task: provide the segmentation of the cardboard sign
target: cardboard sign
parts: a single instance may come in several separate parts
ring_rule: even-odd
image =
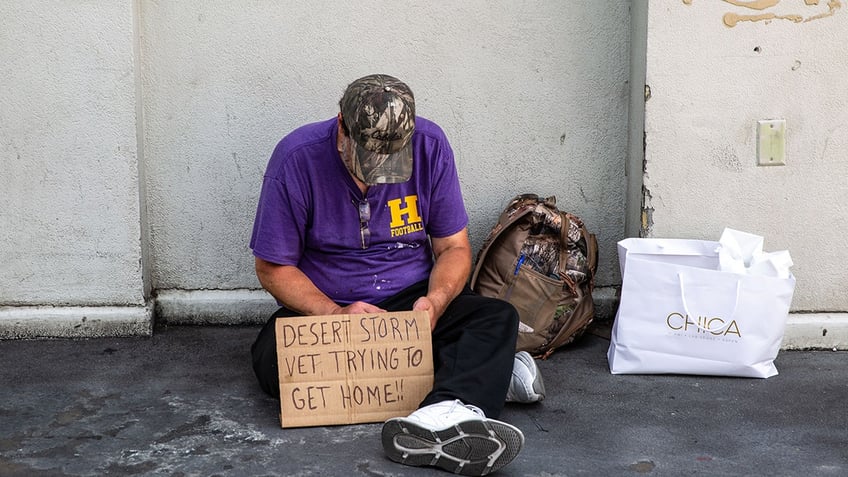
[[[422,311],[371,314],[311,316],[276,319],[276,330],[282,427],[297,427],[380,422],[392,417],[405,416],[415,410],[433,386],[433,363],[429,315]]]

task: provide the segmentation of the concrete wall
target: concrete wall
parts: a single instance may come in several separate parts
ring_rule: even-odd
[[[848,295],[845,291],[848,225],[848,136],[843,131],[848,115],[848,12],[841,1],[802,1],[787,0],[746,2],[683,0],[650,2],[647,31],[646,82],[651,88],[645,115],[644,225],[649,236],[718,239],[725,226],[763,235],[767,251],[789,250],[795,263],[792,269],[797,281],[786,346],[836,345],[848,343]],[[785,166],[757,166],[757,121],[785,119]]]
[[[628,79],[628,2],[603,3],[588,1],[521,3],[511,2],[395,2],[142,2],[141,17],[145,163],[150,233],[150,270],[159,316],[172,322],[264,320],[270,309],[251,290],[258,287],[248,243],[262,173],[275,143],[285,134],[302,123],[334,117],[343,90],[351,80],[373,72],[387,72],[408,81],[416,95],[418,113],[441,124],[452,142],[471,219],[470,234],[477,250],[502,209],[514,195],[527,192],[557,196],[560,206],[581,216],[601,240],[602,267],[597,282],[604,287],[618,283],[614,243],[623,236]]]
[[[58,327],[68,334],[135,334],[149,332],[150,320],[143,288],[136,103],[136,73],[132,2],[69,2],[3,0],[0,7],[0,205],[0,336],[49,335]]]
[[[757,1],[744,4],[778,4],[770,10],[753,10],[717,0],[510,2],[403,2],[258,2],[133,0],[70,2],[7,0],[0,4],[0,271],[0,337],[150,333],[152,318],[169,323],[260,322],[275,306],[258,285],[247,244],[264,166],[276,141],[299,124],[334,116],[342,90],[350,80],[372,72],[387,72],[405,79],[416,93],[419,113],[442,124],[453,144],[471,220],[472,243],[477,250],[501,209],[515,193],[557,195],[560,206],[583,217],[602,245],[597,297],[609,304],[620,281],[614,243],[628,235],[716,238],[725,225],[765,235],[768,250],[790,249],[799,281],[786,344],[833,346],[848,343],[843,286],[846,174],[846,140],[837,131],[846,114],[846,12],[839,1]],[[755,122],[773,118],[786,118],[786,166],[756,167]]]
[[[557,196],[560,206],[581,216],[601,240],[600,295],[610,298],[618,281],[614,243],[624,235],[626,131],[628,102],[629,2],[601,3],[589,0],[527,4],[500,2],[368,2],[160,2],[145,0],[58,2],[11,0],[0,4],[0,60],[14,67],[2,69],[1,111],[3,208],[0,225],[0,320],[4,336],[93,334],[84,324],[131,309],[131,323],[149,324],[152,308],[157,320],[173,323],[259,322],[275,307],[271,298],[259,289],[247,244],[264,166],[275,143],[296,125],[333,116],[345,84],[367,73],[386,72],[403,78],[415,90],[419,113],[442,124],[453,144],[471,218],[470,231],[475,251],[512,195],[528,192]],[[146,329],[120,329],[116,333],[150,332]]]

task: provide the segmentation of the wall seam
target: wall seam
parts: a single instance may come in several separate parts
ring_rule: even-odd
[[[142,276],[143,297],[145,304],[149,305],[152,289],[151,283],[149,247],[150,240],[149,223],[149,216],[147,206],[147,191],[144,129],[145,130],[142,47],[142,0],[132,0],[133,16],[133,29],[132,36],[133,43],[136,121],[136,139],[139,209],[141,259],[139,264]]]
[[[626,195],[625,216],[625,235],[629,237],[644,236],[645,230],[643,226],[644,198],[643,189],[645,146],[645,104],[647,97],[645,93],[646,83],[648,0],[633,0],[630,9],[630,98],[628,112],[628,156],[625,160]]]

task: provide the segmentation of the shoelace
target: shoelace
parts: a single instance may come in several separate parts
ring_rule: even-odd
[[[457,399],[454,404],[454,407],[451,408],[451,413],[456,405],[461,406],[462,406],[468,409],[482,417],[485,418],[485,414],[482,409],[476,406],[468,404],[466,404],[461,401]]]

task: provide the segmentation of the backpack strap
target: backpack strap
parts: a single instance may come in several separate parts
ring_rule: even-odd
[[[500,215],[498,221],[491,231],[477,256],[477,260],[475,266],[470,282],[470,288],[475,289],[476,282],[479,274],[483,266],[487,255],[491,247],[496,241],[499,236],[510,228],[515,223],[534,211],[536,205],[540,202],[538,197],[534,194],[524,194],[515,197]],[[524,205],[517,205],[525,201]]]
[[[566,213],[562,211],[558,211],[560,218],[560,246],[558,267],[561,274],[564,274],[567,262],[568,254],[568,247],[565,246],[569,241],[568,233],[570,228],[570,219]]]
[[[597,265],[597,244],[595,235],[590,233],[581,222],[576,222],[579,226],[581,236],[586,242],[586,250],[587,266],[590,271],[588,276],[589,284],[584,290],[590,293],[594,287],[594,277]],[[547,344],[547,351],[538,356],[541,360],[547,359],[556,349],[565,344],[580,332],[568,326],[563,326],[556,335]],[[563,272],[567,259],[567,247],[565,247],[569,240],[568,233],[572,221],[566,212],[560,211],[562,229],[560,238],[562,246],[560,252],[560,262]],[[594,304],[591,296],[581,298],[578,308],[571,312],[576,314],[587,313],[594,313]],[[592,320],[585,322],[584,328],[588,326]],[[579,284],[574,284],[577,289],[581,288]]]

